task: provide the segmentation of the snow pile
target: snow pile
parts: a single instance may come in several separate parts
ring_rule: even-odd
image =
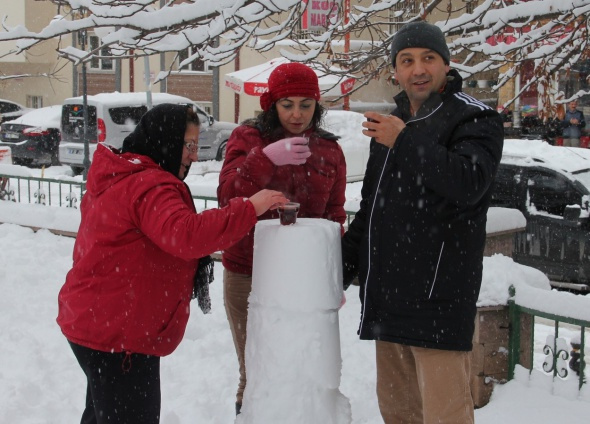
[[[483,269],[482,282],[477,305],[479,307],[503,305],[507,305],[509,297],[509,289],[511,285],[515,287],[518,293],[521,286],[525,286],[529,287],[534,291],[551,291],[550,281],[545,274],[534,268],[519,264],[514,262],[512,258],[500,254],[496,254],[489,257],[484,257],[483,264]]]

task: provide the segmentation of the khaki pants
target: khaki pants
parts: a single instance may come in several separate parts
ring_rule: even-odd
[[[580,147],[580,140],[577,138],[564,138],[563,141],[563,146],[566,147]]]
[[[226,313],[229,323],[233,340],[237,355],[239,366],[239,383],[235,401],[241,405],[246,384],[245,352],[247,319],[248,311],[248,300],[252,286],[252,279],[251,275],[240,274],[224,269],[223,282],[224,301]]]
[[[450,351],[415,347],[380,341],[376,341],[377,385],[377,393],[380,411],[385,424],[474,424],[474,406],[469,384],[470,376],[470,352]]]

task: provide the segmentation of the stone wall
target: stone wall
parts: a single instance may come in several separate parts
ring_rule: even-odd
[[[471,389],[476,408],[485,406],[489,401],[495,384],[506,382],[508,377],[508,362],[510,327],[508,306],[496,306],[479,308],[476,317],[476,325],[473,339]],[[526,367],[530,367],[532,359],[531,354],[532,316],[524,314],[521,317],[521,328],[520,363]]]

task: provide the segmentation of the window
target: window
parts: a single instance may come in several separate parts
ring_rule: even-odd
[[[118,125],[132,125],[134,126],[138,124],[141,118],[147,111],[147,106],[123,106],[121,107],[114,107],[109,109],[109,114],[113,122]]]
[[[101,47],[101,41],[99,37],[91,35],[87,38],[89,38],[89,42],[88,49],[95,52],[95,56],[93,56],[90,62],[90,69],[99,70],[113,70],[113,59],[106,57],[111,56],[109,48],[105,46]]]
[[[565,70],[560,71],[559,90],[564,92],[567,98],[571,97],[575,94],[581,91],[586,91],[590,90],[590,59],[581,59],[567,71]],[[589,106],[590,104],[587,96],[583,96],[578,99],[578,109],[584,106]]]
[[[514,208],[518,209],[522,206],[522,202],[519,202],[519,198],[520,172],[518,168],[500,164],[493,184],[492,195],[492,206]]]
[[[208,102],[198,102],[197,105],[199,107],[205,111],[210,115],[212,115],[212,103]],[[201,119],[201,116],[198,117]]]
[[[469,14],[473,13],[473,12],[477,6],[478,0],[462,0],[466,3],[465,8],[465,13],[469,13]]]
[[[406,21],[417,14],[418,8],[417,4],[417,0],[408,0],[403,2],[401,1],[397,3],[389,10],[389,14],[390,22],[394,23],[390,26],[390,32],[393,33],[397,32]]]
[[[199,58],[184,66],[180,67],[180,63],[191,56],[195,53],[195,48],[191,47],[186,49],[179,52],[178,57],[179,71],[202,72],[209,72],[209,70],[207,62],[200,58]]]
[[[27,95],[26,105],[30,108],[39,108],[43,107],[43,96],[33,96]]]
[[[16,104],[8,102],[1,102],[0,100],[0,113],[6,113],[17,112],[21,110],[20,107]]]
[[[63,107],[61,120],[62,134],[66,134],[70,136],[70,140],[77,141],[81,141],[84,133],[84,115],[83,106],[79,104],[65,104]],[[96,139],[97,123],[97,111],[95,106],[88,106],[88,129],[89,140]]]
[[[530,202],[538,211],[542,211],[552,215],[563,216],[566,206],[581,203],[581,195],[575,188],[571,182],[559,174],[542,170],[533,170],[527,182]]]

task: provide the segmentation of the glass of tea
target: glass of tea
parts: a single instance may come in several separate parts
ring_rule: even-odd
[[[300,204],[293,202],[289,202],[282,205],[281,204],[278,208],[279,217],[281,225],[291,225],[296,223],[297,215],[299,210]]]

